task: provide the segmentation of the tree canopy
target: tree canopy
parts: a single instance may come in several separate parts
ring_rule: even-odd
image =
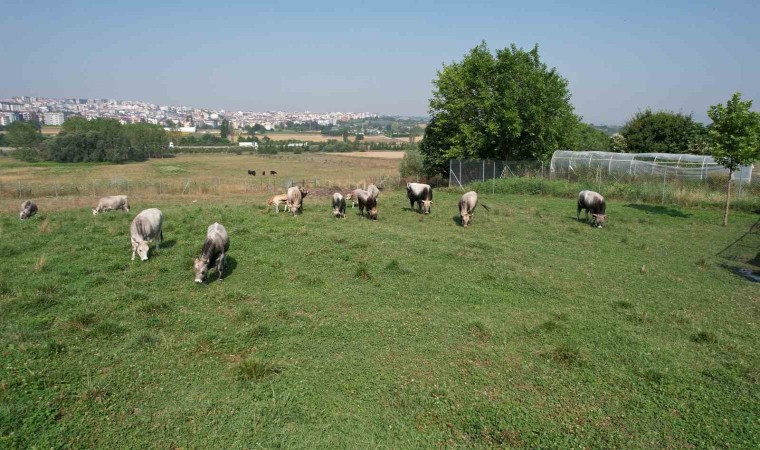
[[[654,112],[648,108],[644,111],[636,113],[624,126],[620,132],[627,142],[628,153],[693,153],[692,148],[705,133],[704,127],[699,123],[694,121],[691,115],[666,111],[660,111]]]
[[[429,108],[431,119],[420,146],[426,171],[430,173],[444,173],[450,158],[548,159],[554,150],[571,147],[578,119],[573,112],[567,81],[554,68],[550,69],[540,60],[537,46],[528,52],[514,46],[491,53],[484,41],[465,55],[462,61],[446,65],[438,72]]]
[[[729,169],[730,174],[737,170],[744,165],[748,165],[760,159],[760,113],[751,111],[752,101],[741,101],[741,93],[735,93],[725,106],[721,104],[711,106],[708,111],[708,115],[713,122],[709,130],[709,139],[712,155],[716,162]],[[727,225],[729,209],[731,180],[729,175],[723,226]]]

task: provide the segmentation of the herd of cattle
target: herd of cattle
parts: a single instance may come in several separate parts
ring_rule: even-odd
[[[216,268],[221,282],[224,276],[225,255],[229,248],[229,237],[223,225],[215,223],[208,227],[201,254],[194,262],[195,283],[205,283],[209,268]],[[158,208],[149,208],[139,213],[130,224],[130,231],[132,247],[132,260],[138,255],[142,261],[147,260],[151,241],[155,241],[158,250],[163,237],[162,229],[163,221],[163,214]],[[364,216],[365,209],[370,220],[378,220],[378,198],[380,191],[374,184],[370,184],[366,190],[356,189],[345,195],[339,192],[334,193],[331,198],[333,217],[346,218],[346,200],[352,200],[352,207],[358,205],[360,215]],[[593,191],[585,190],[579,193],[577,205],[577,218],[580,222],[580,213],[584,209],[586,223],[590,212],[593,220],[592,226],[601,228],[607,218],[605,200],[601,195]],[[303,200],[308,194],[308,189],[295,186],[289,188],[286,194],[275,195],[267,201],[268,207],[274,205],[278,213],[280,204],[285,203],[285,211],[290,211],[294,216],[303,211]],[[430,214],[433,200],[431,185],[419,183],[408,183],[406,189],[411,208],[417,206],[419,213]],[[112,210],[130,211],[128,197],[124,195],[102,197],[92,211],[93,215]],[[462,226],[467,228],[478,203],[477,192],[469,191],[461,196],[458,205]],[[37,214],[38,208],[33,201],[27,200],[21,205],[20,220],[29,218]],[[487,205],[481,205],[488,211]]]

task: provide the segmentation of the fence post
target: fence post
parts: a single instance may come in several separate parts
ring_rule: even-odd
[[[482,182],[484,182],[485,172],[485,160],[483,160],[482,165]]]
[[[452,167],[452,161],[450,158],[449,176],[448,174],[449,181],[448,185],[449,189],[451,187],[451,183]],[[400,185],[400,182],[399,183]]]
[[[664,204],[665,200],[666,181],[667,173],[667,166],[663,167],[665,168],[663,179],[663,184],[662,197],[661,204]]]
[[[494,159],[493,163],[492,184],[492,194],[495,194],[495,175],[496,163]]]
[[[540,191],[541,195],[543,194],[543,190],[544,172],[544,163],[542,160],[541,165],[541,180]]]

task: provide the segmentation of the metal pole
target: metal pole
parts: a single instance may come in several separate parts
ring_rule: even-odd
[[[449,181],[448,186],[450,189],[451,185],[452,169],[452,160],[450,160],[449,175]],[[400,185],[400,180],[399,183]]]
[[[664,204],[665,200],[666,179],[667,175],[667,167],[666,165],[663,178],[663,182],[662,199],[661,203]]]
[[[482,180],[484,183],[485,169],[485,160],[483,160],[482,163]]]

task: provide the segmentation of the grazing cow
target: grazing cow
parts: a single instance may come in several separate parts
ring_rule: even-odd
[[[215,267],[219,275],[219,281],[223,281],[225,260],[230,243],[228,234],[224,226],[218,223],[214,223],[208,227],[206,237],[200,258],[194,260],[195,283],[205,283],[207,279],[207,273],[211,267]]]
[[[270,170],[270,175],[276,175],[277,173],[276,171],[272,170]]]
[[[304,195],[303,194],[303,188],[293,186],[289,188],[287,192],[287,202],[286,204],[293,216],[297,215],[297,213],[302,211],[303,204],[302,203]]]
[[[362,190],[355,190],[358,205],[361,216],[366,207],[367,213],[367,217],[372,220],[377,220],[378,211],[377,208],[377,202],[376,198],[372,196],[369,192]]]
[[[38,209],[37,204],[30,200],[26,200],[26,201],[22,203],[20,211],[20,219],[23,220],[29,218],[33,216],[37,213]]]
[[[156,240],[156,248],[158,251],[160,243],[163,239],[162,229],[163,219],[163,214],[158,208],[151,208],[142,211],[132,221],[130,227],[132,246],[132,260],[135,260],[135,253],[137,253],[142,261],[148,260],[149,244],[151,240]]]
[[[280,194],[272,197],[267,201],[267,205],[271,211],[271,205],[275,205],[277,213],[279,213],[279,204],[285,204],[284,212],[288,210],[287,200],[289,195],[285,194]]]
[[[256,171],[254,170],[248,170],[248,174],[254,176],[256,176]]]
[[[604,223],[608,216],[605,213],[606,207],[606,203],[603,197],[599,193],[588,190],[584,190],[579,193],[577,208],[577,220],[580,220],[580,213],[582,209],[585,209],[585,219],[588,223],[588,214],[591,212],[593,220],[592,226],[602,228]]]
[[[432,189],[429,184],[413,183],[407,183],[407,195],[410,201],[411,208],[414,208],[415,201],[418,205],[418,210],[426,214],[430,214],[430,209],[432,202]]]
[[[116,196],[110,196],[101,198],[96,208],[92,210],[93,215],[112,210],[116,210],[120,209],[129,212],[130,209],[128,201],[128,197],[124,195],[120,195]]]
[[[473,191],[470,191],[464,194],[463,194],[459,201],[458,207],[460,212],[461,222],[463,227],[467,227],[472,217],[474,210],[478,203],[478,198],[477,193]]]
[[[335,218],[345,218],[346,203],[344,198],[341,193],[335,192],[332,197],[332,202],[333,214]]]
[[[375,200],[377,200],[379,193],[379,189],[374,184],[370,184],[367,188],[367,192],[371,195],[372,195]]]

